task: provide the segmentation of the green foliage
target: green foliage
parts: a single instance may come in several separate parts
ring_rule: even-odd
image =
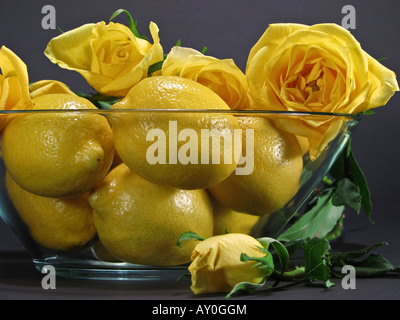
[[[274,270],[266,275],[265,281],[260,284],[239,283],[227,296],[228,297],[237,292],[252,292],[263,287],[268,278],[275,278],[275,283],[267,289],[275,288],[280,280],[299,282],[319,283],[323,286],[328,288],[335,285],[332,279],[345,276],[341,272],[343,266],[350,265],[354,267],[357,277],[371,277],[393,273],[400,273],[400,266],[396,266],[381,255],[371,253],[371,251],[387,244],[383,242],[371,245],[361,249],[347,252],[333,252],[331,242],[340,236],[343,225],[343,214],[348,207],[358,214],[362,209],[370,222],[372,206],[369,189],[364,175],[353,155],[350,142],[347,147],[333,165],[328,176],[324,177],[321,187],[309,201],[306,212],[295,216],[296,221],[288,221],[292,224],[278,235],[277,240],[270,238],[257,239],[263,244],[264,249],[268,250],[271,244],[274,250],[270,253],[274,261],[268,261],[264,258],[252,258],[258,262],[257,267],[271,268],[273,266]],[[290,261],[295,256],[303,261],[303,266],[290,267]]]
[[[125,13],[128,19],[129,23],[129,28],[136,37],[139,38],[143,39],[148,40],[146,36],[140,35],[137,29],[137,21],[134,21],[129,11],[128,11],[124,9],[120,9],[116,11],[115,11],[110,18],[109,21],[113,20],[114,18],[118,16],[122,13]]]
[[[148,77],[151,77],[153,73],[162,69],[162,65],[163,65],[165,58],[164,60],[157,62],[149,66],[148,71]]]
[[[258,289],[262,288],[265,284],[266,280],[265,280],[260,283],[256,283],[244,282],[239,283],[224,297],[227,299],[228,299],[234,294],[243,292],[246,293],[250,293],[257,290]]]
[[[299,219],[296,223],[291,226],[278,237],[278,240],[283,241],[293,241],[297,239],[317,237],[325,237],[336,225],[338,221],[343,215],[344,207],[343,205],[337,206],[333,204],[333,198],[337,191],[332,188],[320,194],[315,205]]]
[[[356,209],[362,208],[370,221],[371,221],[371,216],[372,206],[369,188],[365,177],[351,150],[351,143],[350,141],[347,147],[331,168],[330,174],[337,182],[337,184],[342,183],[346,183],[348,188],[351,188],[348,200],[347,204]],[[349,184],[351,183],[358,187],[358,191],[353,185]],[[340,182],[345,179],[347,182]],[[347,190],[343,190],[344,194]]]
[[[312,238],[306,242],[302,248],[304,252],[305,266],[305,278],[311,282],[318,281],[322,281],[327,288],[334,284],[330,281],[329,256],[330,244],[326,239],[316,238]]]
[[[80,92],[74,92],[79,96],[89,100],[90,101],[99,109],[104,109],[106,110],[111,108],[111,106],[120,100],[120,98],[111,96],[106,96],[104,95],[99,93],[87,94]]]
[[[197,233],[189,231],[184,233],[178,238],[176,245],[179,247],[181,247],[181,242],[193,239],[201,241],[206,239],[205,238],[200,236]]]

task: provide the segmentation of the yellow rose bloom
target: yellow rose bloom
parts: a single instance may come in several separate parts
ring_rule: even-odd
[[[385,105],[399,87],[394,72],[385,67],[366,53],[349,31],[335,24],[326,23],[309,26],[298,24],[271,24],[249,53],[246,69],[246,74],[249,80],[250,93],[258,109],[290,111],[345,113],[358,113],[366,110]],[[277,119],[277,123],[282,128],[297,135],[307,137],[309,141],[311,159],[315,159],[331,140],[336,136],[341,126],[341,121],[335,121],[331,118],[315,118],[307,117],[304,121],[298,118],[290,120]]]
[[[0,110],[10,110],[17,109],[22,110],[31,108],[32,104],[29,92],[29,79],[26,65],[16,54],[3,45],[0,50],[0,67],[1,71],[0,78]],[[0,130],[3,129],[6,123],[5,117],[2,117],[0,124]]]
[[[31,97],[32,99],[39,96],[47,94],[61,93],[73,95],[77,95],[72,91],[71,91],[67,85],[59,81],[53,80],[41,80],[30,84],[29,88]]]
[[[229,233],[227,234],[214,236],[206,239],[198,243],[194,249],[192,255],[192,262],[188,269],[191,274],[192,283],[191,288],[195,294],[223,292],[230,292],[239,282],[249,282],[257,284],[261,283],[264,279],[266,271],[254,266],[255,261],[250,261],[244,262],[240,260],[241,253],[245,253],[251,257],[265,257],[266,253],[259,249],[262,245],[254,238],[248,235],[236,233]]]
[[[159,30],[156,24],[151,22],[149,27],[154,43],[152,44],[146,40],[136,37],[129,28],[121,24],[111,22],[107,24],[103,21],[96,24],[86,24],[53,38],[49,43],[44,54],[53,62],[63,68],[79,72],[93,88],[102,94],[110,96],[124,97],[134,85],[147,76],[148,66],[163,60],[163,51],[158,34]]]
[[[214,57],[205,55],[195,49],[176,46],[172,48],[164,62],[162,68],[162,75],[171,76],[177,76],[191,79],[209,88],[220,96],[227,104],[232,109],[241,109],[248,108],[250,104],[249,100],[247,79],[243,72],[238,68],[232,59],[218,59]]]

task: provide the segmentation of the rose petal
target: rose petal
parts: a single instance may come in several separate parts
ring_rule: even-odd
[[[253,60],[255,55],[261,50],[263,50],[263,56],[266,56],[266,61],[270,58],[279,44],[289,35],[299,30],[307,29],[308,26],[301,24],[278,24],[270,24],[269,26],[257,42],[250,51],[246,67],[246,72],[247,74],[249,65]]]
[[[235,233],[231,233],[212,237],[200,242],[195,248],[192,254],[192,262],[188,268],[192,277],[192,284],[191,288],[194,293],[229,292],[236,284],[244,281],[248,282],[259,283],[264,279],[265,273],[262,269],[254,267],[255,261],[244,262],[240,260],[241,253],[245,253],[249,256],[254,257],[263,257],[267,254],[257,247],[263,247],[257,240],[250,236],[243,234]]]
[[[250,106],[250,102],[248,92],[247,78],[243,73],[236,65],[232,59],[223,59],[221,60],[211,56],[207,56],[194,49],[177,46],[171,49],[163,64],[162,71],[162,75],[169,76],[173,75],[190,79],[208,87],[222,98],[228,105],[232,109],[242,109]]]
[[[90,47],[90,40],[92,39],[93,35],[92,31],[96,24],[91,23],[89,24],[85,24],[77,28],[62,34],[52,39],[49,43],[45,51],[45,55],[54,63],[58,64],[63,68],[71,70],[75,70],[75,69],[84,71],[90,69],[92,58],[92,51]]]
[[[7,87],[3,83],[3,90],[7,90],[7,92],[0,92],[2,99],[0,106],[1,109],[11,109],[15,108],[22,109],[26,109],[31,107],[31,99],[29,93],[29,79],[26,65],[16,54],[3,45],[0,50],[0,66],[4,80],[3,81],[7,82]],[[7,88],[10,88],[9,92]]]
[[[35,97],[47,94],[60,93],[75,95],[75,93],[69,89],[69,87],[65,84],[59,81],[51,80],[42,80],[31,84],[29,87],[31,98],[35,98]]]
[[[392,71],[384,66],[376,60],[369,55],[367,54],[370,83],[370,90],[368,98],[366,99],[368,103],[362,104],[357,108],[356,107],[355,112],[360,112],[377,107],[386,105],[389,100],[394,94],[397,91],[399,91],[399,87],[398,83],[396,79],[396,74]]]

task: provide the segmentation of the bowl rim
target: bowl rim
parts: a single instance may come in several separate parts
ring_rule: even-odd
[[[240,109],[242,110],[229,109],[156,109],[140,108],[136,109],[99,109],[39,109],[31,110],[33,109],[15,110],[0,110],[0,115],[10,115],[46,113],[89,113],[112,114],[124,113],[131,114],[144,113],[142,114],[165,113],[178,113],[215,114],[238,115],[272,115],[295,116],[316,116],[339,117],[345,117],[355,119],[360,119],[363,114],[361,113],[353,113],[355,114],[347,113],[331,112],[299,111],[276,110],[256,109]]]

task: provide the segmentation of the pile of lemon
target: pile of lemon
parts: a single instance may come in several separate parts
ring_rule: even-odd
[[[301,147],[296,137],[279,131],[270,120],[264,117],[239,117],[217,111],[230,109],[221,98],[207,87],[188,79],[171,76],[156,76],[142,80],[121,100],[110,108],[121,112],[100,113],[90,101],[72,94],[58,93],[47,94],[33,98],[35,114],[29,113],[13,117],[2,132],[1,151],[6,170],[6,187],[16,210],[29,229],[32,238],[40,245],[55,250],[68,251],[91,246],[97,258],[108,261],[124,261],[142,265],[169,266],[189,263],[195,241],[185,241],[180,248],[175,244],[182,233],[192,231],[205,238],[227,232],[249,233],[261,218],[284,206],[297,192],[303,164]],[[191,128],[200,134],[202,129],[216,130],[221,135],[239,129],[254,129],[254,171],[248,175],[235,175],[237,162],[213,164],[195,163],[149,163],[147,154],[150,143],[147,134],[152,128],[168,132],[169,121],[176,121],[180,129]],[[216,113],[201,113],[123,112],[127,109],[199,109],[216,109]],[[174,146],[167,144],[165,151],[168,155]],[[179,147],[185,143],[185,139],[178,139]],[[69,112],[57,112],[61,109]]]

